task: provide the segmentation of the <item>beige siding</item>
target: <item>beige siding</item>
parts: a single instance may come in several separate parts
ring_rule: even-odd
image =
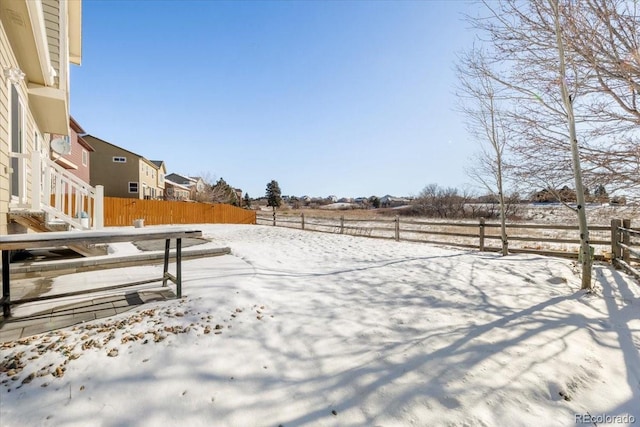
[[[8,154],[10,149],[9,142],[9,131],[8,127],[9,119],[9,109],[8,84],[3,74],[0,77],[1,84],[0,87],[0,234],[7,234],[7,215],[9,208],[9,204],[10,196],[8,171],[10,162]],[[0,60],[2,64],[15,64],[16,61],[12,54],[6,34],[4,31],[4,27],[0,26]]]
[[[0,233],[7,234],[7,215],[9,211],[10,197],[10,162],[8,153],[10,152],[10,110],[10,83],[1,73],[0,96]],[[39,132],[32,113],[29,109],[28,98],[26,87],[26,82],[22,81],[17,88],[24,110],[24,121],[23,152],[30,153],[34,150],[35,134]],[[3,26],[0,26],[0,59],[5,66],[18,67],[17,61],[10,45]],[[31,180],[29,174],[27,180],[27,194],[31,193]]]
[[[165,163],[162,163],[160,168],[158,170],[158,175],[156,176],[157,180],[157,186],[164,194],[165,184],[164,178],[166,175],[166,167]]]
[[[44,15],[47,38],[49,49],[51,64],[56,71],[57,76],[61,76],[60,61],[60,7],[59,0],[43,0],[42,3]]]
[[[140,162],[140,179],[143,189],[142,198],[158,199],[163,197],[163,189],[158,188],[157,183],[157,178],[158,168],[152,162],[141,159]]]

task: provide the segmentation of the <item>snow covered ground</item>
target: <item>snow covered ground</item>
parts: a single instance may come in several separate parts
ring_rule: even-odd
[[[414,243],[387,241],[263,226],[197,225],[216,245],[232,247],[232,255],[183,262],[184,299],[148,304],[135,311],[14,342],[0,344],[0,424],[4,426],[412,426],[513,426],[640,425],[640,286],[629,277],[604,265],[595,265],[596,293],[579,292],[580,280],[571,261],[527,255],[501,256]],[[93,280],[109,276],[134,280],[162,267],[135,267],[93,274]],[[74,275],[56,278],[53,287],[72,279]],[[121,245],[116,253],[128,253]]]

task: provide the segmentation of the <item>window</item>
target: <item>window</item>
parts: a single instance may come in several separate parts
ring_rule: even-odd
[[[11,83],[11,153],[22,154],[23,150],[24,113],[24,107],[15,85]],[[23,175],[24,173],[20,168],[19,158],[12,156],[10,161],[12,171],[10,184],[12,197],[19,197],[26,194],[26,182]]]
[[[126,157],[118,157],[114,156],[113,158],[113,162],[120,163],[126,163]],[[137,193],[137,190],[136,191]]]
[[[165,175],[161,173],[159,173],[159,183],[162,183],[160,184],[164,183],[164,179]]]
[[[83,149],[82,152],[82,164],[83,166],[87,166],[88,162],[88,153],[87,151]]]
[[[128,183],[129,187],[129,193],[138,193],[138,182],[130,182]]]

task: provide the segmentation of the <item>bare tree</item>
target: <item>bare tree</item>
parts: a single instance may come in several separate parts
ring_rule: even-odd
[[[426,216],[444,218],[460,218],[465,216],[465,207],[469,202],[472,197],[468,192],[464,191],[461,193],[455,188],[451,187],[445,188],[441,187],[436,184],[429,184],[423,188],[416,198],[412,202],[414,209],[418,214]]]
[[[565,46],[571,51],[581,66],[591,71],[591,78],[587,81],[589,91],[595,100],[590,104],[588,113],[598,125],[593,130],[593,135],[599,143],[583,149],[594,166],[594,173],[600,176],[602,182],[607,182],[612,190],[637,188],[640,183],[640,145],[637,135],[637,127],[640,122],[639,98],[640,92],[640,19],[638,2],[623,0],[584,0],[579,2],[563,4],[558,10],[566,36]]]
[[[573,100],[569,90],[567,78],[567,68],[565,58],[565,50],[560,19],[560,14],[558,0],[549,0],[550,5],[553,12],[553,19],[555,27],[556,40],[559,62],[559,74],[562,99],[565,108],[569,133],[576,192],[577,211],[578,215],[581,245],[580,249],[582,266],[582,289],[591,289],[592,258],[589,237],[589,232],[585,209],[586,205],[583,184],[579,149],[576,128],[576,122],[573,107]]]
[[[480,50],[473,49],[461,57],[456,69],[462,93],[459,106],[470,134],[474,136],[480,144],[480,151],[474,159],[474,164],[466,170],[469,176],[498,198],[500,213],[502,250],[502,256],[508,255],[508,241],[506,227],[506,207],[504,189],[504,164],[503,160],[510,135],[509,127],[500,109],[501,95],[499,91],[501,87],[492,80],[487,72],[489,68]]]
[[[577,215],[580,231],[582,270],[582,289],[591,289],[591,256],[588,225],[585,212],[582,167],[578,140],[589,142],[586,134],[578,135],[576,123],[587,123],[587,117],[576,118],[575,110],[592,101],[589,97],[579,98],[584,92],[590,71],[584,68],[572,52],[565,49],[566,43],[558,0],[532,0],[526,3],[515,0],[506,0],[498,2],[484,2],[489,17],[471,19],[472,24],[486,35],[489,48],[482,71],[505,96],[509,101],[509,109],[505,113],[516,159],[518,177],[540,187],[558,188],[571,182],[575,185],[578,199],[577,205],[573,208]]]

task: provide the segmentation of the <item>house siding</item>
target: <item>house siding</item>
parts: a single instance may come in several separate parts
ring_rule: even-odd
[[[0,234],[7,234],[9,229],[7,219],[11,200],[10,191],[10,173],[11,165],[9,154],[11,150],[10,135],[10,96],[11,84],[2,72],[0,76],[1,81],[0,94]],[[40,134],[33,116],[29,108],[26,82],[22,81],[16,87],[24,109],[24,120],[23,153],[33,153],[36,132]],[[3,67],[19,67],[3,26],[0,24],[0,58]],[[30,175],[27,175],[27,194],[31,194],[31,182]]]
[[[50,56],[51,64],[55,70],[58,77],[62,75],[60,67],[60,7],[59,0],[43,0],[42,5],[44,16],[46,33]]]
[[[93,147],[95,151],[91,153],[92,161],[90,171],[90,184],[93,186],[100,185],[104,186],[104,196],[109,197],[134,198],[142,198],[141,193],[141,185],[139,177],[140,161],[140,157],[132,153],[87,134],[84,138],[87,143]],[[128,182],[137,182],[139,187],[138,193],[129,193]],[[113,162],[113,157],[124,157],[127,159],[126,163],[119,163]]]
[[[157,181],[157,186],[162,193],[163,195],[165,188],[165,181],[164,181],[166,174],[166,164],[162,163],[157,172],[157,177],[156,175]],[[162,195],[159,197],[163,197]],[[161,178],[162,175],[162,180]]]
[[[140,195],[142,199],[146,197],[153,199],[163,198],[163,191],[158,189],[157,184],[157,179],[158,167],[142,159],[140,159],[140,176],[141,188]]]
[[[9,208],[10,193],[9,184],[9,154],[10,149],[9,142],[9,130],[8,126],[9,120],[9,97],[8,95],[9,85],[3,73],[0,77],[2,82],[0,89],[0,234],[7,234],[7,215]],[[0,25],[0,60],[2,64],[14,64],[17,62],[11,53],[10,45],[3,26]]]
[[[60,155],[54,152],[52,152],[51,156],[54,160],[60,157],[64,158],[78,167],[77,169],[70,169],[67,171],[87,183],[89,183],[91,178],[90,175],[90,153],[79,143],[79,135],[74,129],[70,127],[70,135],[69,135],[71,147],[71,153],[64,155]],[[87,163],[85,167],[82,162],[83,151],[87,152]],[[60,136],[54,135],[54,138]]]

